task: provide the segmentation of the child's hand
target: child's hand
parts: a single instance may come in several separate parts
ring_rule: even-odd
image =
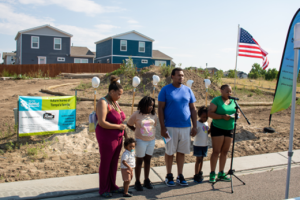
[[[130,167],[128,168],[131,173],[133,172],[133,171],[132,167],[128,166]]]
[[[197,132],[197,128],[195,127],[193,127],[191,131],[191,136],[194,137],[196,136]]]

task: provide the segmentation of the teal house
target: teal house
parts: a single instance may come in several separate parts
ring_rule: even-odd
[[[153,50],[153,44],[154,40],[153,39],[133,30],[128,32],[109,37],[95,42],[96,46],[96,54],[94,62],[97,63],[120,63],[127,62],[130,56],[132,58],[133,64],[135,64],[137,68],[141,68],[153,65],[159,66],[160,65],[172,65],[176,64],[172,62],[172,58],[165,54],[157,50]]]

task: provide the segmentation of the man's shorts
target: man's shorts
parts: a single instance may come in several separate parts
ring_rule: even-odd
[[[133,176],[133,172],[132,172],[128,169],[127,168],[125,169],[121,168],[121,172],[123,180],[124,181],[131,181]]]
[[[218,128],[213,125],[213,123],[211,123],[211,137],[216,137],[218,136],[231,137],[232,139],[233,135],[233,130],[227,130]]]
[[[136,157],[141,158],[145,157],[146,154],[150,156],[152,156],[154,151],[155,145],[155,139],[150,141],[145,141],[137,138],[136,141],[136,148],[135,146]]]
[[[207,157],[208,147],[209,146],[193,146],[194,153],[193,155],[197,157]]]
[[[191,127],[178,128],[176,127],[166,127],[167,131],[168,131],[171,138],[171,140],[167,143],[165,145],[165,153],[168,155],[172,155],[177,152],[185,154],[189,154],[190,152],[191,139],[190,137],[191,131]]]

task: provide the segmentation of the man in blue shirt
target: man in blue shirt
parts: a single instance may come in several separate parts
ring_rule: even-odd
[[[172,139],[165,144],[165,159],[167,171],[167,174],[165,182],[167,186],[175,186],[173,178],[172,169],[173,157],[176,152],[176,159],[178,171],[178,176],[176,182],[181,185],[186,186],[188,185],[184,178],[182,174],[185,157],[185,154],[190,154],[190,142],[191,144],[190,136],[195,136],[197,133],[197,113],[194,104],[196,100],[192,90],[188,87],[182,84],[184,79],[184,71],[180,68],[176,68],[172,70],[171,77],[174,83],[164,86],[160,92],[158,98],[158,105],[159,119],[161,127],[161,136],[165,138],[169,138],[167,131]],[[191,119],[192,118],[193,127],[191,130]]]

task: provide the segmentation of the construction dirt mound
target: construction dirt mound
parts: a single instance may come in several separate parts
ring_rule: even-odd
[[[135,74],[141,79],[141,84],[137,87],[136,91],[145,95],[149,95],[149,92],[153,91],[153,87],[152,80],[153,75],[156,75],[160,77],[160,81],[156,87],[156,92],[159,92],[163,86],[172,83],[171,76],[166,77],[163,75],[161,67],[154,66],[150,66],[144,70],[141,70]],[[197,100],[201,100],[205,99],[205,93],[206,89],[204,83],[204,79],[198,74],[194,71],[190,70],[183,70],[184,74],[184,80],[183,84],[186,85],[187,80],[193,80],[192,89]],[[132,77],[124,74],[117,75],[120,79],[121,83],[124,89],[124,94],[132,95],[133,90],[132,83]],[[107,88],[110,82],[110,78],[112,73],[100,78],[102,87]],[[208,87],[214,91],[219,91],[219,87],[217,84],[213,83]],[[208,94],[208,100],[215,97]]]

